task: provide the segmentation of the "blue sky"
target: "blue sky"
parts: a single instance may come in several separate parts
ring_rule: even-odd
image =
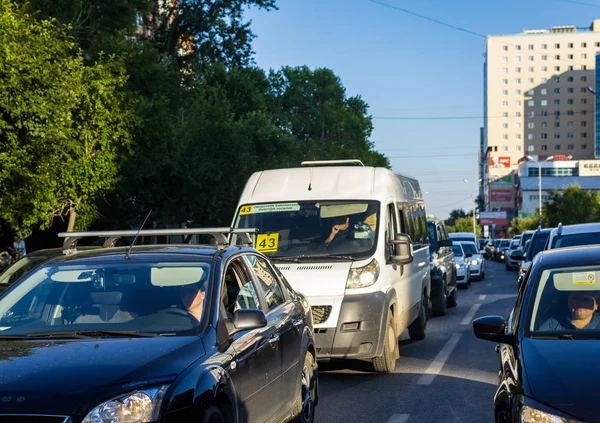
[[[377,117],[402,116],[411,117],[464,116],[481,117],[483,113],[483,65],[484,39],[458,31],[364,0],[277,0],[279,10],[268,12],[252,10],[247,13],[257,38],[254,42],[256,64],[265,69],[277,69],[287,65],[331,68],[341,79],[349,96],[360,94],[369,105],[375,128],[371,138],[377,149],[388,156],[394,171],[419,178],[425,197],[427,212],[445,219],[454,208],[472,209],[471,188],[477,193],[477,155],[482,118],[463,120],[382,120]],[[377,0],[486,35],[509,34],[561,25],[589,26],[595,18],[600,18],[600,0]]]

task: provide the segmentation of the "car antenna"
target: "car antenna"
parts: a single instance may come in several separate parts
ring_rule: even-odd
[[[129,246],[125,257],[126,259],[130,259],[130,252],[138,237],[140,232],[146,223],[152,212],[152,209],[151,209],[146,217],[146,218],[138,230],[130,246]]]

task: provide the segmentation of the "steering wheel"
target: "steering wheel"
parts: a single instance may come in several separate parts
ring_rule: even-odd
[[[179,307],[170,307],[159,311],[159,313],[166,313],[184,316],[185,317],[190,317],[190,313],[186,310]]]

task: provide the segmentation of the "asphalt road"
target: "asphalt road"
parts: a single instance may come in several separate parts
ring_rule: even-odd
[[[494,349],[495,343],[474,338],[471,322],[474,318],[490,314],[496,314],[508,317],[516,297],[516,271],[506,271],[503,264],[486,260],[486,280],[473,282],[468,290],[459,290],[457,307],[448,309],[448,315],[441,317],[431,317],[428,322],[426,339],[421,341],[410,341],[406,332],[400,339],[400,356],[393,374],[376,374],[369,365],[361,362],[319,364],[320,402],[316,411],[316,422],[422,423],[447,422],[474,423],[493,422],[493,396],[496,390],[499,358]]]

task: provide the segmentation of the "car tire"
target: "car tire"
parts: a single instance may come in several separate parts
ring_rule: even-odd
[[[457,290],[455,289],[450,295],[447,300],[447,307],[456,307],[457,305]]]
[[[446,304],[447,298],[443,281],[441,281],[438,289],[433,291],[431,301],[432,299],[432,311],[435,316],[445,316],[447,313],[447,308]]]
[[[317,397],[317,387],[318,383],[317,368],[313,355],[309,352],[307,352],[305,357],[304,364],[300,380],[299,392],[294,406],[292,423],[313,423],[315,416],[315,412]]]
[[[482,271],[480,278],[480,279],[482,282],[485,278],[485,271]]]
[[[426,297],[425,293],[423,293],[420,307],[419,314],[416,320],[412,322],[408,329],[410,338],[413,340],[422,340],[426,337],[427,317],[427,307],[428,301]]]
[[[389,373],[394,371],[397,357],[399,352],[398,337],[394,328],[393,316],[389,313],[388,321],[385,333],[384,347],[382,356],[373,358],[373,364],[376,372]]]
[[[209,406],[204,415],[202,422],[205,423],[225,423],[225,420],[223,415],[219,409],[216,406],[212,405],[213,406]]]

